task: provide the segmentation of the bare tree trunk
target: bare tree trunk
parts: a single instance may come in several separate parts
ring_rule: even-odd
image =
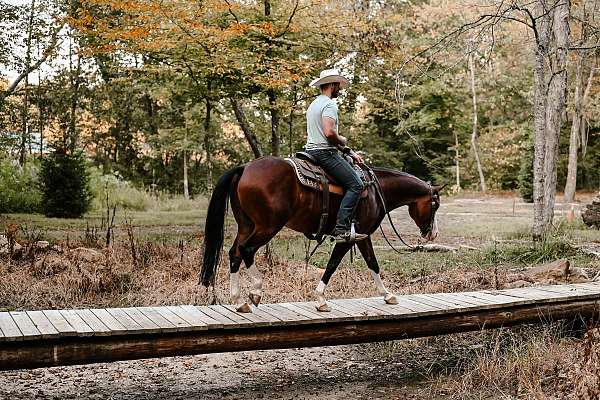
[[[187,153],[187,152],[184,148],[183,153],[183,179],[184,197],[187,201],[189,199],[189,195],[188,174]]]
[[[580,146],[579,138],[582,131],[583,119],[583,114],[585,102],[585,98],[589,92],[589,88],[594,71],[594,65],[591,65],[590,72],[587,82],[587,86],[584,91],[583,85],[585,84],[584,79],[585,60],[590,54],[586,51],[578,51],[576,55],[576,71],[574,101],[574,109],[570,137],[567,180],[564,191],[564,198],[565,202],[574,202],[576,189],[578,162],[578,149]],[[581,37],[580,44],[586,43],[588,36],[589,12],[584,3],[583,18],[581,22]]]
[[[263,157],[263,153],[260,147],[260,145],[247,120],[239,102],[234,96],[230,97],[230,102],[233,108],[234,112],[246,139],[248,142],[252,150],[255,158]]]
[[[580,126],[580,135],[581,139],[580,144],[581,145],[582,157],[585,157],[587,149],[588,139],[587,133],[588,133],[587,125],[584,113],[583,114],[584,108],[590,93],[596,67],[597,62],[597,58],[594,58],[589,72],[586,88],[583,95],[582,118]]]
[[[577,57],[575,82],[574,105],[570,137],[569,148],[568,169],[567,178],[564,191],[564,201],[570,203],[574,201],[576,188],[577,172],[579,137],[581,128],[583,101],[583,71],[584,55],[578,52]]]
[[[535,14],[540,16],[537,20],[535,27],[536,29],[536,41],[534,75],[534,146],[533,185],[533,209],[534,213],[532,235],[535,240],[540,240],[544,234],[544,162],[546,146],[546,112],[547,92],[546,94],[547,82],[545,64],[545,60],[548,53],[550,19],[549,15],[545,15],[545,4],[544,0],[538,0],[535,7]]]
[[[569,20],[570,16],[570,1],[563,1],[554,8],[553,35],[555,41],[553,58],[552,73],[548,89],[548,93],[546,117],[546,148],[544,170],[545,175],[544,190],[545,199],[544,208],[544,228],[546,232],[553,223],[557,178],[557,164],[559,156],[559,143],[561,127],[565,110],[567,87],[567,60],[570,32]]]
[[[477,103],[477,99],[475,87],[475,76],[473,54],[472,50],[468,58],[468,62],[470,74],[470,84],[472,96],[472,130],[471,143],[475,158],[479,176],[480,182],[481,191],[485,193],[487,191],[485,179],[481,162],[478,150],[477,141],[478,137],[477,126],[478,122]]]
[[[457,191],[461,191],[460,169],[459,158],[460,157],[459,150],[459,144],[457,130],[454,130],[455,144],[455,158],[456,180],[456,185]]]

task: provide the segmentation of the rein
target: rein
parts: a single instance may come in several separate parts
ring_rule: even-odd
[[[378,178],[376,174],[369,168],[370,173],[374,178],[375,183],[376,181],[376,191],[380,198],[382,203],[382,206],[394,233],[399,240],[407,247],[412,250],[419,248],[419,246],[414,246],[407,244],[398,232],[392,220],[389,212],[386,207],[381,186]],[[396,253],[401,254],[399,250],[394,247],[385,234],[380,223],[379,228],[385,240],[391,249],[395,251]],[[431,215],[430,220],[429,231],[433,230],[434,221],[434,217],[435,211],[431,205]],[[433,203],[433,189],[430,183],[427,182],[429,186],[431,200]]]
[[[407,244],[398,232],[392,220],[389,212],[386,207],[385,202],[383,195],[381,186],[378,178],[376,174],[370,169],[369,169],[376,183],[376,191],[379,196],[381,200],[383,209],[388,218],[388,220],[395,234],[405,246],[413,250],[416,247]],[[380,230],[389,247],[397,253],[402,254],[399,250],[394,247],[385,234],[382,227],[380,223]]]

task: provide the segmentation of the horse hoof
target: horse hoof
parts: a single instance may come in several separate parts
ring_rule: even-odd
[[[398,302],[397,297],[393,294],[389,293],[391,294],[387,294],[384,298],[384,300],[386,304],[394,305],[398,304]]]
[[[247,303],[243,303],[243,304],[239,306],[236,308],[237,312],[244,313],[251,313],[252,311],[250,305]]]
[[[323,303],[323,304],[316,306],[317,311],[322,312],[330,312],[331,310],[330,306],[326,303]]]
[[[263,297],[259,294],[254,294],[250,293],[249,296],[249,298],[253,305],[257,306],[259,305],[262,298]]]

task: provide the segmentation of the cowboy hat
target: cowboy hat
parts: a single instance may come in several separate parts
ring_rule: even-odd
[[[348,87],[350,83],[348,79],[343,76],[339,74],[338,70],[334,69],[326,69],[321,72],[319,78],[314,79],[310,84],[310,86],[315,87],[328,83],[339,82],[342,89]]]

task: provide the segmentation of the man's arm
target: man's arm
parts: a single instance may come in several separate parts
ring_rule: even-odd
[[[322,117],[322,121],[323,131],[329,143],[333,145],[342,146],[346,146],[347,140],[344,136],[338,135],[335,129],[335,119],[328,117]]]

